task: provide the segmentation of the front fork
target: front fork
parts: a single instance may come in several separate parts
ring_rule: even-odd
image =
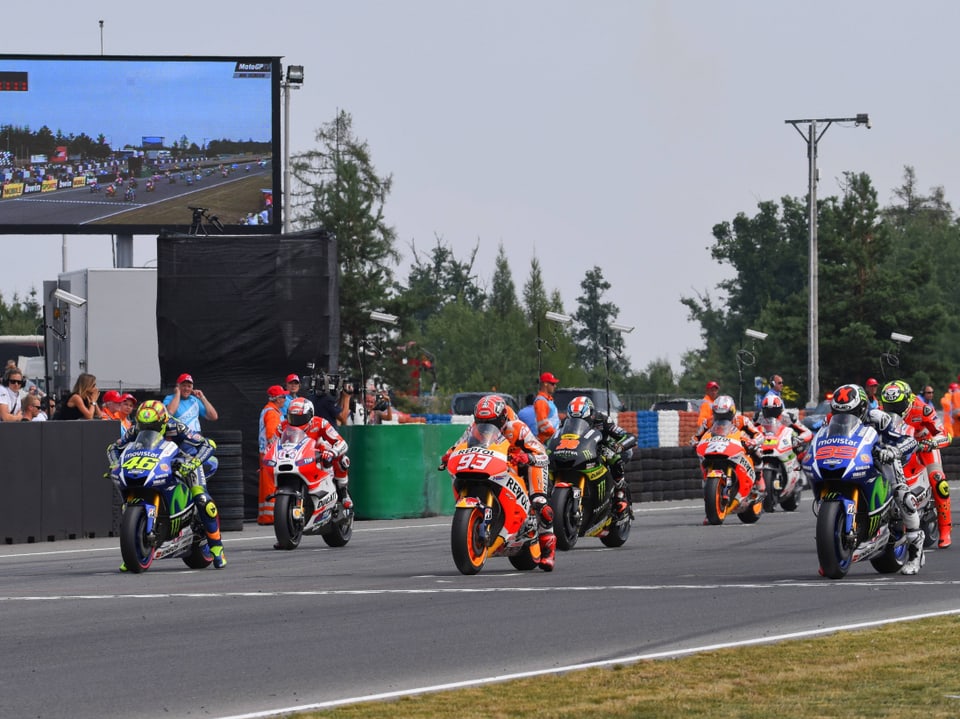
[[[145,534],[152,544],[155,540],[155,530],[157,518],[159,514],[160,497],[159,493],[154,493],[152,499],[149,503],[142,498],[137,497],[133,495],[128,495],[123,508],[139,503],[144,505],[146,512],[146,519]]]

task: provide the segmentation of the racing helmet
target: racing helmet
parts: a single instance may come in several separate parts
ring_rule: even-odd
[[[315,412],[313,403],[309,400],[301,397],[293,400],[288,409],[288,421],[291,426],[300,427],[304,426],[310,422],[314,416]]]
[[[713,416],[715,421],[732,421],[737,412],[734,399],[728,395],[721,395],[713,402]]]
[[[832,414],[851,414],[862,420],[866,416],[869,401],[864,388],[856,384],[847,384],[839,387],[834,391],[830,405]]]
[[[135,417],[137,429],[141,431],[146,430],[156,431],[161,435],[165,433],[169,416],[166,408],[164,404],[157,400],[149,400],[142,403],[136,410]]]
[[[902,417],[908,409],[914,398],[911,388],[905,381],[899,380],[895,380],[884,385],[881,394],[881,402],[885,411],[895,413]]]
[[[593,402],[588,396],[577,396],[570,401],[567,408],[567,416],[573,418],[578,418],[590,421],[594,418],[595,412],[595,407]]]
[[[779,396],[770,394],[764,397],[762,401],[761,411],[764,418],[777,418],[781,416],[784,408],[784,404],[782,398]]]
[[[494,394],[483,396],[477,403],[474,412],[474,419],[476,423],[484,423],[491,424],[499,428],[503,427],[507,418],[507,404],[501,396]]]

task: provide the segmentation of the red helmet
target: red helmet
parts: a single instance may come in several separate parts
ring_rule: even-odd
[[[477,423],[483,423],[492,424],[498,428],[502,428],[507,418],[507,406],[505,400],[499,395],[492,394],[482,397],[477,403],[474,413],[474,418]]]
[[[309,423],[314,416],[314,406],[310,400],[303,398],[297,398],[292,401],[288,409],[288,420],[290,425],[300,427]]]
[[[780,417],[784,408],[784,404],[782,398],[776,395],[771,394],[764,397],[761,409],[762,413],[765,418],[775,418]]]

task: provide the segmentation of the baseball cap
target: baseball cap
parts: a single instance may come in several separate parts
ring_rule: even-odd
[[[273,385],[268,388],[267,393],[268,397],[273,398],[284,396],[288,395],[288,393],[284,388],[279,385]]]
[[[137,400],[136,399],[133,395],[129,393],[126,393],[121,396],[119,401],[121,402],[129,400],[136,404]]]
[[[955,382],[949,385],[949,390],[951,391],[960,390],[960,384],[959,384]]]
[[[114,390],[107,390],[103,395],[102,399],[104,403],[120,403],[122,400],[120,393]]]
[[[871,377],[866,380],[865,386],[876,386],[878,385],[878,381],[874,378]]]
[[[297,374],[289,374],[286,378],[285,382],[288,383],[295,382],[299,383],[301,381],[300,378]]]
[[[709,381],[706,385],[706,389],[708,390],[713,389],[719,389],[719,384],[715,381]]]
[[[176,384],[180,384],[186,382],[192,383],[193,385],[194,381],[191,375],[187,373],[182,373],[177,379]]]
[[[559,383],[559,379],[551,372],[543,372],[540,377],[540,383]]]

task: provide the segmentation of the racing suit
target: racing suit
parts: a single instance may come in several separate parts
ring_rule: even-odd
[[[300,428],[316,442],[317,452],[317,460],[333,468],[334,478],[339,500],[346,511],[352,509],[353,503],[348,491],[348,470],[350,463],[347,456],[348,446],[346,442],[331,423],[322,417],[314,416],[308,423]],[[278,437],[290,424],[285,419],[278,428]]]
[[[939,535],[939,548],[950,547],[952,518],[948,483],[943,469],[940,448],[950,446],[951,436],[944,431],[943,423],[938,419],[935,409],[915,396],[903,415],[903,421],[914,430],[913,435],[919,444],[918,459],[927,469],[929,480],[937,507]]]
[[[873,427],[879,433],[880,441],[875,450],[875,456],[878,462],[881,474],[887,479],[894,492],[894,498],[903,516],[909,552],[908,559],[901,570],[903,574],[917,574],[924,563],[923,550],[924,535],[920,527],[920,519],[916,498],[910,491],[903,472],[903,462],[919,446],[915,438],[897,429],[896,423],[889,413],[875,409],[868,411],[863,421],[865,425]]]
[[[215,568],[221,568],[226,565],[226,558],[223,550],[218,509],[212,498],[207,492],[206,478],[215,474],[219,463],[214,453],[216,445],[198,433],[191,430],[181,421],[171,416],[167,421],[164,439],[177,445],[185,459],[177,471],[190,487],[191,494],[198,508]],[[119,466],[120,457],[125,447],[134,441],[140,429],[135,425],[116,442],[108,445],[107,454],[111,472]]]
[[[621,516],[628,512],[632,515],[632,510],[629,490],[625,477],[625,461],[629,459],[632,454],[632,450],[637,444],[637,438],[609,419],[605,412],[596,412],[590,421],[594,428],[602,432],[602,439],[600,445],[603,458],[610,468],[614,481],[614,512],[617,516]]]

